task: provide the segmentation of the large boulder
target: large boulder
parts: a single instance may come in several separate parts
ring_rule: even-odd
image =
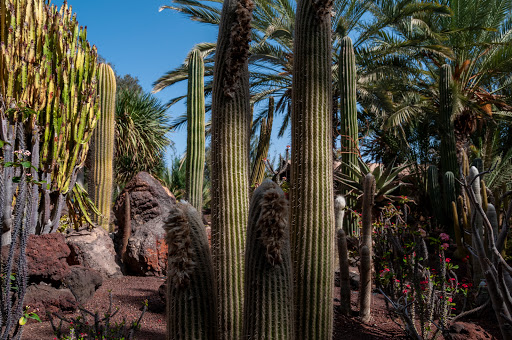
[[[66,235],[66,242],[69,247],[71,252],[68,258],[68,263],[75,265],[81,265],[85,267],[94,269],[100,273],[104,279],[121,276],[122,275],[120,267],[116,262],[116,253],[114,248],[114,244],[108,233],[103,229],[99,227],[90,230],[86,229],[72,232]]]
[[[163,228],[164,221],[176,203],[175,197],[152,176],[146,172],[139,172],[127,185],[116,201],[114,211],[118,225],[118,231],[115,238],[116,247],[119,252],[123,242],[123,234],[128,238],[127,245],[122,260],[125,272],[132,275],[159,276],[165,275],[167,264],[167,245],[165,241],[165,232]],[[130,216],[125,216],[125,203],[128,194],[130,199]],[[130,228],[129,233],[125,233],[128,224]]]
[[[101,274],[97,271],[93,269],[84,267],[82,266],[76,265],[70,267],[70,272],[64,279],[65,284],[71,291],[79,303],[84,303],[92,297],[97,289],[101,286],[103,282],[103,278]]]
[[[59,233],[53,233],[44,235],[29,235],[27,242],[26,249],[27,273],[29,278],[29,282],[44,282],[59,285],[62,280],[69,274],[70,270],[69,266],[66,260],[70,253],[70,248],[66,245],[64,236]],[[10,246],[2,246],[2,261],[4,264],[7,259]],[[17,248],[14,254],[13,269],[13,273],[18,271],[16,267],[19,256],[19,248]]]
[[[78,303],[72,293],[69,289],[58,289],[44,283],[40,283],[36,285],[31,285],[27,287],[26,294],[24,298],[24,305],[29,306],[31,311],[35,311],[40,318],[46,319],[47,313],[57,313],[74,312],[78,307]]]

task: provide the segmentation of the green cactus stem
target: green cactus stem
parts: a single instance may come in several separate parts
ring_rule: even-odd
[[[434,213],[434,216],[438,222],[442,222],[444,217],[443,210],[443,206],[439,199],[441,196],[441,191],[438,179],[438,171],[436,166],[432,165],[427,169],[427,181],[428,195],[430,199],[431,206]]]
[[[361,320],[365,323],[369,322],[371,315],[371,311],[370,307],[371,303],[371,296],[372,282],[371,278],[372,258],[372,211],[373,209],[376,184],[373,174],[369,173],[364,177],[363,188],[364,192],[363,197],[362,216],[362,226],[360,252],[361,256],[360,269],[361,285],[359,294],[360,300],[360,314]]]
[[[469,182],[473,182],[472,189],[474,193],[477,204],[482,205],[481,186],[481,182],[477,179],[473,181],[473,179],[478,175],[479,171],[475,166],[471,166],[469,170]],[[474,207],[472,207],[471,218],[472,227],[472,231],[476,231],[479,235],[479,240],[484,240],[483,225],[483,218]],[[478,257],[472,256],[473,276],[473,282],[478,283],[485,277],[482,271],[481,265]],[[474,249],[477,245],[476,242],[478,242],[474,234],[472,240],[472,246]]]
[[[454,236],[455,231],[454,230],[454,225],[455,221],[453,221],[452,206],[452,202],[455,202],[457,196],[455,182],[455,175],[450,171],[446,171],[443,177],[443,189],[444,211],[445,209],[444,215],[446,219],[445,224],[446,222],[447,231],[450,235]]]
[[[264,162],[267,156],[270,144],[271,133],[272,129],[273,122],[274,104],[274,98],[270,96],[269,100],[268,109],[267,119],[263,118],[260,125],[260,133],[256,156],[253,165],[251,173],[250,182],[251,188],[254,188],[262,182],[264,178],[265,174],[265,164]]]
[[[177,204],[170,213],[164,225],[168,247],[167,302],[167,340],[194,340],[198,339],[211,340],[221,339],[217,332],[217,308],[213,267],[206,232],[200,214],[189,203],[183,202]]]
[[[274,182],[267,179],[255,190],[252,196],[249,213],[249,223],[247,233],[247,243],[245,257],[246,261],[245,268],[244,324],[242,339],[297,339],[294,335],[293,305],[291,302],[293,298],[292,268],[289,236],[288,211],[288,203],[281,188]]]
[[[188,201],[198,212],[202,212],[203,185],[205,158],[205,111],[204,88],[204,63],[200,50],[194,49],[191,53],[189,58],[188,71],[187,113],[187,144],[186,167],[186,196]]]
[[[451,202],[452,212],[453,227],[454,231],[455,239],[457,247],[455,254],[456,258],[461,259],[465,256],[466,250],[463,244],[462,235],[459,220],[459,216],[457,210],[457,203],[454,201]],[[464,214],[463,210],[461,214]]]
[[[452,74],[450,65],[445,64],[441,66],[440,75],[439,89],[440,95],[440,130],[441,144],[440,148],[441,154],[441,170],[444,172],[451,171],[458,179],[459,171],[459,167],[457,159],[457,152],[454,131],[454,123],[452,91]]]
[[[292,255],[294,266],[294,292],[296,332],[303,340],[332,340],[333,314],[334,230],[332,144],[332,81],[331,0],[299,0],[297,4],[297,10],[295,30],[292,99],[291,195],[291,219]]]
[[[100,98],[100,112],[97,127],[93,134],[93,140],[91,150],[91,171],[89,192],[92,200],[102,215],[93,216],[95,223],[111,233],[113,230],[109,225],[112,198],[113,178],[113,163],[115,128],[115,105],[116,83],[115,74],[110,66],[106,64],[100,64],[98,74],[98,91]]]
[[[253,4],[251,0],[225,0],[223,6],[219,27],[213,79],[211,140],[212,163],[211,203],[212,211],[212,250],[218,294],[220,338],[224,340],[232,340],[239,339],[242,331],[244,254],[245,234],[248,217],[249,199],[249,132],[251,119],[248,63],[249,45]]]
[[[359,153],[358,127],[357,112],[356,87],[357,79],[356,70],[355,55],[351,38],[346,36],[342,39],[339,63],[339,82],[341,109],[340,115],[341,117],[341,146],[342,172],[357,181],[355,173],[350,170],[350,164],[357,165]],[[348,235],[359,236],[359,226],[357,214],[352,213],[347,215],[347,220],[345,224],[345,230]],[[354,209],[357,202],[355,198],[348,195],[350,188],[345,188],[343,193],[347,200],[348,207]]]
[[[335,216],[335,225],[339,260],[340,278],[340,307],[343,315],[350,316],[351,314],[351,305],[350,299],[351,295],[350,278],[349,267],[348,250],[346,233],[343,229],[343,224],[344,210],[346,206],[346,202],[344,197],[340,195],[336,197],[334,202]]]
[[[369,248],[365,245],[363,245],[360,251],[361,255],[360,276],[360,290],[359,294],[360,318],[363,323],[368,323],[371,319],[371,292],[372,288],[371,271],[371,252]]]

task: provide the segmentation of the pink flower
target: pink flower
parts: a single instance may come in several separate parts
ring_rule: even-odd
[[[449,245],[448,243],[443,243],[441,246],[443,249],[444,250],[448,249]]]
[[[448,241],[450,239],[449,235],[448,235],[445,233],[441,233],[440,236],[441,240],[444,241]]]
[[[444,260],[448,263],[452,261],[451,260],[450,258],[446,258],[446,260]]]

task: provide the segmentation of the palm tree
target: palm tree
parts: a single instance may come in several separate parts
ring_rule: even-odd
[[[121,88],[117,94],[116,103],[116,142],[114,155],[115,161],[115,176],[117,185],[122,187],[140,171],[147,171],[155,175],[162,173],[164,168],[163,157],[165,148],[171,144],[166,134],[170,131],[170,126],[166,112],[166,107],[150,94],[135,90]]]

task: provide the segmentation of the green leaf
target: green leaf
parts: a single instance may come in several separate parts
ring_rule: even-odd
[[[20,183],[21,181],[21,177],[17,176],[15,177],[13,177],[12,181],[15,183]]]
[[[22,161],[21,164],[24,168],[30,168],[32,165],[30,161]]]

